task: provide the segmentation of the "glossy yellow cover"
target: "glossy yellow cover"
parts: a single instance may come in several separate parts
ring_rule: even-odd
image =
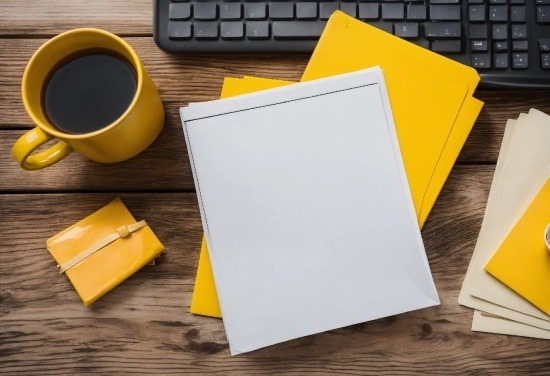
[[[152,261],[164,248],[149,226],[145,226],[125,237],[116,240],[91,255],[65,272],[86,307],[112,289],[146,264]],[[63,264],[83,251],[116,232],[119,227],[130,225],[137,222],[121,200],[118,198],[80,221],[47,240],[47,248],[58,264]]]
[[[486,271],[495,277],[546,314],[550,316],[550,256],[546,248],[544,236],[546,227],[550,222],[550,178],[540,190],[485,267]]]
[[[380,65],[383,70],[406,171],[420,227],[424,224],[449,173],[484,103],[472,97],[480,78],[474,69],[454,61],[383,31],[366,23],[353,18],[337,10],[330,18],[303,74],[302,81],[320,78]]]

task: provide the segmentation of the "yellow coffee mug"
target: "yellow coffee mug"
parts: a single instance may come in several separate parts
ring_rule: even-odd
[[[65,32],[51,39],[38,49],[27,64],[22,81],[22,97],[25,108],[36,127],[27,132],[17,140],[12,149],[12,157],[26,170],[35,170],[47,167],[61,160],[74,150],[88,159],[102,163],[113,163],[123,161],[136,155],[148,147],[159,136],[164,124],[164,109],[158,91],[135,52],[124,40],[106,31],[89,28],[82,28]],[[122,58],[133,70],[136,80],[136,91],[127,109],[113,122],[97,130],[82,134],[68,133],[59,129],[49,118],[44,107],[44,91],[52,74],[64,61],[80,54],[96,50],[106,51]],[[58,142],[45,150],[34,152],[42,145],[55,138]]]

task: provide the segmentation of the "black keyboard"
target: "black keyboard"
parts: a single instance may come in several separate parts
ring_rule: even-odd
[[[477,69],[481,77],[481,87],[550,89],[550,0],[428,0],[424,1],[402,0],[320,1],[253,0],[154,0],[154,38],[160,48],[171,53],[312,52],[329,16],[338,9],[354,17],[402,38]]]

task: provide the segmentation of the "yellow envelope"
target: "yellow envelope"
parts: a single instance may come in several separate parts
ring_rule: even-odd
[[[550,315],[550,256],[547,251],[543,235],[546,227],[550,222],[550,178],[542,187],[521,217],[486,265],[485,270],[548,315]]]
[[[332,15],[304,73],[302,81],[314,79],[380,65],[383,69],[406,171],[420,228],[424,224],[484,103],[472,97],[480,78],[475,70],[410,43],[337,11]],[[202,241],[197,277],[190,309],[192,313],[216,317],[221,317],[211,266],[209,262],[206,242]],[[221,98],[277,87],[292,82],[250,77],[241,78],[225,78]]]
[[[415,45],[347,15],[337,10],[330,18],[315,49],[302,77],[302,81],[320,78],[380,65],[384,73],[405,166],[420,226],[424,224],[484,103],[472,97],[480,77],[474,69]]]

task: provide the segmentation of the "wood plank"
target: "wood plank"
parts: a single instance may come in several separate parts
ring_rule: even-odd
[[[74,152],[56,165],[37,171],[25,171],[11,158],[11,148],[18,138],[23,134],[25,130],[6,130],[0,131],[0,164],[3,177],[0,181],[0,191],[20,192],[61,191],[138,191],[194,190],[194,185],[181,124],[175,102],[166,106],[166,118],[164,128],[157,140],[148,148],[137,156],[129,160],[113,164],[101,164],[90,161]]]
[[[92,1],[82,0],[73,0],[69,1],[53,0],[44,1],[38,0],[1,0],[0,5],[0,36],[51,36],[70,29],[80,27],[93,27],[102,28],[118,33],[137,35],[152,35],[153,6],[151,0],[96,0]]]
[[[178,112],[180,102],[165,102],[166,118],[164,130],[152,146],[136,157],[125,162],[108,165],[91,162],[75,153],[56,165],[40,171],[23,171],[11,158],[11,149],[16,140],[24,133],[25,129],[5,129],[0,132],[0,162],[4,179],[0,180],[0,191],[50,191],[54,190],[71,191],[154,190],[194,190],[194,185]],[[491,118],[489,113],[484,110],[469,137],[456,164],[477,163],[496,163],[504,128],[505,120],[501,115],[496,122]],[[550,105],[541,105],[544,109]]]
[[[437,307],[407,313],[299,339],[240,356],[230,357],[221,320],[188,314],[201,234],[201,228],[195,195],[191,193],[118,193],[137,218],[146,219],[167,248],[159,265],[146,267],[89,308],[82,306],[67,279],[57,274],[53,261],[45,248],[45,239],[115,198],[115,193],[16,195],[0,195],[0,224],[3,230],[3,245],[0,249],[0,362],[3,371],[12,374],[33,373],[62,375],[82,372],[97,373],[172,373],[272,374],[279,371],[288,374],[314,374],[335,373],[346,375],[374,373],[384,375],[415,373],[432,374],[543,374],[548,371],[550,343],[540,340],[470,332],[472,310],[457,305],[457,297],[478,233],[493,171],[493,166],[457,166],[453,171],[423,231],[427,253],[442,304]]]
[[[4,179],[0,179],[0,191],[10,191],[33,192],[58,190],[71,191],[154,190],[194,190],[194,185],[178,112],[181,102],[165,102],[166,116],[165,127],[158,139],[145,151],[133,159],[121,163],[106,165],[88,161],[75,153],[56,165],[40,171],[24,171],[12,160],[11,149],[16,140],[24,133],[25,129],[5,129],[0,132],[0,162]],[[487,111],[483,110],[458,159],[457,164],[476,163],[495,163],[498,157],[505,123],[504,116],[490,110],[488,105]],[[518,111],[528,111],[528,106],[538,100],[539,96],[533,95],[533,101],[525,100],[526,105],[521,108],[518,104]],[[538,103],[550,113],[550,97],[547,104]],[[512,112],[505,112],[506,116],[512,116]],[[496,120],[490,116],[498,116]]]

